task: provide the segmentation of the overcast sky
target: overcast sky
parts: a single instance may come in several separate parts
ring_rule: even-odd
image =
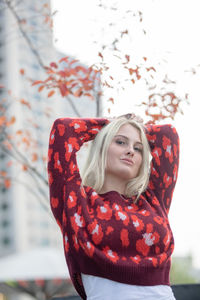
[[[182,95],[186,90],[189,94],[190,105],[184,107],[184,115],[178,115],[173,123],[177,129],[179,133],[181,145],[181,153],[179,175],[177,184],[170,213],[170,220],[175,239],[175,250],[174,255],[183,255],[192,254],[194,257],[194,264],[200,268],[200,198],[197,188],[199,184],[200,174],[199,176],[200,162],[199,116],[200,106],[199,72],[197,67],[197,74],[192,76],[190,72],[184,72],[200,64],[200,45],[199,41],[200,31],[200,23],[199,12],[200,4],[198,0],[141,0],[137,1],[133,0],[125,0],[120,2],[121,7],[121,11],[128,9],[137,11],[139,8],[143,13],[143,21],[138,29],[134,27],[133,40],[135,44],[132,46],[136,54],[143,54],[148,57],[151,62],[156,65],[159,61],[167,73],[177,81],[177,91]],[[96,39],[102,38],[102,32],[103,24],[108,23],[109,17],[112,22],[112,14],[98,9],[96,4],[98,0],[52,0],[52,9],[58,11],[54,19],[54,38],[57,49],[68,55],[74,56],[86,64],[91,65],[98,60],[99,45],[92,42]],[[133,90],[129,89],[118,95],[117,104],[111,109],[112,115],[117,115],[128,112],[133,111],[133,101],[127,101],[125,106],[124,99],[131,99],[133,94]],[[134,96],[140,97],[144,92],[139,85],[138,90],[134,90]],[[145,36],[141,34],[143,28],[148,32]],[[126,49],[129,54],[132,49]],[[109,32],[105,32],[106,39]]]

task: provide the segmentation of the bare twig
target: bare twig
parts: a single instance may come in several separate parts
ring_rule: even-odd
[[[23,28],[22,21],[18,14],[16,12],[12,5],[11,1],[7,0],[5,0],[5,2],[7,5],[7,6],[16,20],[20,31],[22,35],[26,41],[32,52],[36,58],[40,66],[44,69],[46,69],[46,68],[37,50],[34,46],[31,40]]]
[[[77,109],[72,99],[68,96],[66,98],[70,104],[72,108],[78,117],[81,117],[81,115]]]

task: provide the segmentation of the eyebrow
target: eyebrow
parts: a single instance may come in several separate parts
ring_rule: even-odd
[[[126,139],[127,140],[129,140],[129,138],[123,135],[116,135],[113,137],[122,137]],[[142,142],[138,141],[137,141],[134,143],[142,145],[143,146]]]

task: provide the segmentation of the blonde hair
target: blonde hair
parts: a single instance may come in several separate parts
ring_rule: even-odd
[[[122,118],[116,119],[112,121],[101,129],[94,139],[91,144],[90,149],[87,160],[82,173],[82,181],[83,185],[90,186],[95,189],[99,193],[103,186],[105,178],[105,172],[107,157],[107,153],[109,145],[122,125],[129,124],[139,130],[141,141],[143,146],[142,159],[142,163],[140,168],[139,173],[136,177],[128,181],[125,191],[125,196],[129,197],[136,196],[136,201],[143,192],[144,192],[147,186],[149,181],[150,159],[150,150],[148,142],[142,125],[132,119],[127,119],[123,117]]]

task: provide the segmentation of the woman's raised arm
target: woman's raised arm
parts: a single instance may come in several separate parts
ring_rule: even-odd
[[[76,159],[76,153],[80,148],[83,143],[93,139],[102,127],[108,122],[106,119],[78,118],[60,118],[55,121],[51,130],[49,142],[48,161],[48,170],[50,193],[50,202],[53,213],[60,227],[62,226],[62,221],[63,205],[64,199],[68,199],[71,187],[77,186],[81,187],[81,179]]]
[[[153,190],[161,204],[163,204],[167,212],[169,210],[174,189],[177,179],[179,160],[179,138],[176,129],[171,125],[147,125],[146,128],[147,130],[146,135],[148,139],[151,150],[152,160],[151,166],[151,170],[149,184],[149,188]]]

